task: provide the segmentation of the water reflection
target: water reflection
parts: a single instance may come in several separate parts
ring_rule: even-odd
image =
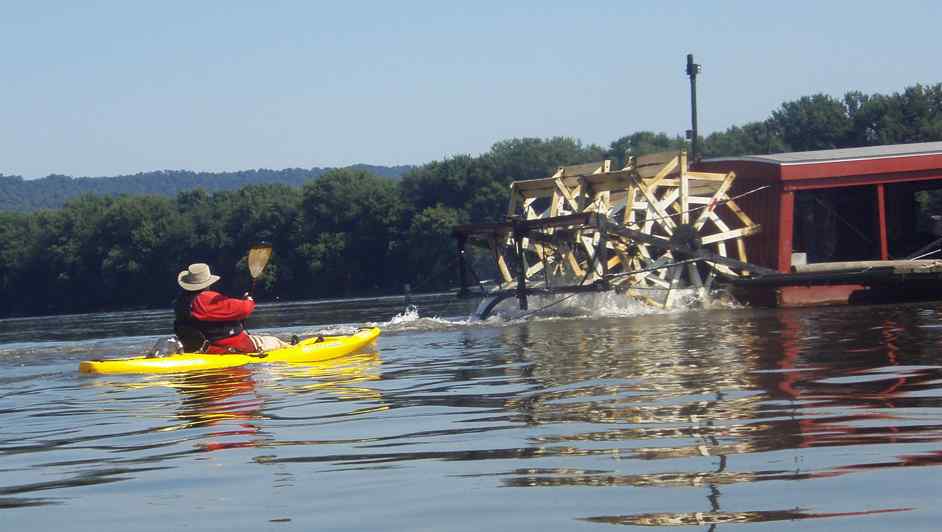
[[[63,489],[97,485],[129,480],[142,473],[164,469],[160,467],[113,467],[81,472],[59,480],[21,484],[0,488],[0,509],[9,508],[50,505],[64,502],[62,497],[49,498],[17,497],[7,497],[7,496],[29,493],[53,491]]]
[[[641,514],[621,516],[604,516],[584,518],[584,521],[600,523],[643,526],[682,526],[711,525],[710,530],[714,530],[717,524],[732,524],[755,523],[782,521],[795,521],[809,519],[840,517],[856,517],[912,510],[910,508],[895,508],[868,511],[833,513],[814,513],[802,509],[740,512],[721,512],[663,513]]]
[[[713,325],[708,315],[685,316],[683,320],[660,324],[660,334],[651,334],[643,319],[619,328],[620,336],[604,336],[587,329],[574,338],[552,335],[546,330],[507,331],[507,340],[534,361],[530,376],[541,383],[540,390],[506,401],[507,408],[518,413],[517,420],[532,426],[549,425],[554,427],[616,425],[611,429],[571,432],[561,431],[529,438],[531,444],[549,454],[608,454],[616,460],[669,461],[698,459],[710,462],[698,470],[625,474],[613,469],[526,468],[497,473],[504,487],[617,486],[648,487],[703,486],[711,513],[686,512],[589,519],[593,521],[653,526],[746,522],[862,514],[823,514],[803,511],[722,513],[719,486],[755,482],[830,478],[873,469],[939,465],[942,450],[897,455],[891,460],[860,461],[862,453],[846,453],[858,461],[805,469],[799,459],[794,469],[774,468],[752,458],[730,472],[730,463],[741,456],[794,450],[867,445],[934,444],[942,440],[942,425],[919,412],[942,406],[938,391],[942,376],[932,341],[920,337],[921,328],[887,319],[862,331],[848,331],[846,336],[833,338],[835,329],[802,313],[782,311],[750,317],[734,329]]]
[[[59,490],[133,480],[153,471],[172,469],[174,461],[199,453],[298,444],[292,441],[278,441],[269,424],[277,417],[269,411],[286,396],[306,394],[319,402],[370,406],[347,408],[343,415],[352,416],[382,409],[382,394],[367,384],[378,379],[382,361],[378,353],[365,353],[320,363],[242,367],[214,371],[155,376],[82,378],[79,386],[96,392],[88,405],[65,404],[33,414],[48,417],[84,415],[94,411],[105,418],[90,426],[62,429],[32,444],[0,445],[0,455],[20,455],[25,458],[41,453],[61,452],[84,453],[96,450],[100,452],[95,458],[46,461],[31,466],[62,478],[38,482],[20,482],[0,486],[0,509],[58,504],[68,500]],[[115,420],[123,416],[134,420],[135,429],[114,431]],[[277,472],[275,485],[288,485],[293,481],[291,473]],[[38,492],[56,492],[56,498],[23,497]],[[165,414],[170,404],[176,405],[172,415]],[[163,394],[167,389],[176,392],[176,398]]]
[[[322,362],[246,366],[201,372],[181,373],[159,378],[145,378],[139,381],[95,381],[97,386],[132,389],[157,388],[175,389],[181,397],[175,417],[178,422],[158,429],[163,432],[212,427],[223,424],[224,429],[202,433],[199,448],[206,451],[240,448],[284,445],[289,443],[277,441],[264,430],[264,419],[278,419],[278,415],[271,412],[274,405],[266,404],[265,396],[317,394],[320,401],[367,401],[371,406],[344,412],[346,416],[384,410],[381,392],[364,385],[378,379],[382,360],[377,352],[356,354]],[[259,380],[264,392],[259,392]]]
[[[200,374],[139,377],[78,377],[74,362],[93,342],[75,342],[75,353],[61,354],[61,346],[35,345],[46,357],[38,370],[27,361],[35,355],[10,348],[23,361],[5,355],[0,428],[0,507],[4,517],[49,528],[69,516],[104,514],[127,501],[139,501],[127,513],[174,529],[192,525],[185,516],[224,515],[218,527],[251,530],[287,520],[306,528],[534,528],[558,530],[607,525],[721,527],[736,524],[802,521],[801,527],[824,529],[832,524],[870,530],[889,528],[932,530],[938,519],[936,465],[942,464],[942,373],[936,347],[942,336],[939,307],[888,306],[860,309],[785,311],[737,310],[594,319],[535,318],[517,322],[472,323],[418,318],[404,326],[388,326],[379,342],[384,350],[312,365],[261,365]],[[270,316],[294,316],[297,306],[273,308]]]
[[[302,363],[273,365],[268,368],[269,380],[266,384],[271,388],[287,394],[326,393],[339,399],[373,401],[377,403],[376,408],[382,408],[382,392],[364,385],[370,382],[380,380],[382,360],[377,352],[352,355],[315,364],[306,364]]]

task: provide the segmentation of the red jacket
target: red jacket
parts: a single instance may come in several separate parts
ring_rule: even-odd
[[[255,308],[255,302],[251,299],[242,299],[232,298],[210,290],[204,290],[193,299],[190,309],[191,316],[195,319],[201,321],[240,321],[248,318]],[[250,353],[257,351],[247,333],[243,330],[239,334],[213,342],[207,349],[207,353],[225,353],[230,352],[230,348],[240,352]]]

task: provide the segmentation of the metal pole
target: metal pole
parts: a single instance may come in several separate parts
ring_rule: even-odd
[[[699,141],[697,117],[696,76],[702,71],[701,65],[694,63],[693,54],[687,54],[687,60],[686,73],[690,79],[691,95],[691,111],[692,129],[688,132],[688,136],[691,140],[691,160],[695,162],[699,159]]]
[[[457,248],[457,255],[459,270],[459,280],[460,284],[458,297],[467,297],[468,293],[467,268],[465,261],[465,251],[467,239],[466,235],[460,235],[456,238],[458,239]]]
[[[517,285],[516,294],[518,301],[520,310],[528,310],[526,280],[527,266],[522,242],[526,235],[526,231],[523,226],[519,217],[513,217],[513,225],[512,234],[515,247],[517,263]]]

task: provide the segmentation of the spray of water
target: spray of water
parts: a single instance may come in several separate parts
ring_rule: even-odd
[[[459,328],[480,327],[499,327],[518,324],[523,322],[568,319],[590,319],[620,317],[627,318],[644,315],[678,313],[706,307],[713,308],[733,308],[737,306],[728,299],[720,297],[713,297],[707,301],[702,301],[690,295],[682,295],[672,309],[666,309],[612,292],[597,293],[562,296],[538,296],[528,299],[529,308],[526,312],[518,309],[516,299],[511,298],[501,303],[487,319],[481,320],[474,316],[460,317],[445,317],[423,314],[421,307],[410,305],[387,321],[369,323],[363,325],[380,327],[386,333],[437,331]],[[311,334],[349,334],[355,331],[356,325],[334,326],[326,330],[312,331]]]
[[[703,300],[690,293],[679,294],[672,308],[666,308],[613,292],[601,292],[599,293],[573,294],[565,296],[538,296],[528,298],[528,310],[524,311],[518,308],[516,299],[511,298],[500,303],[494,310],[492,316],[485,320],[487,323],[516,322],[523,320],[548,320],[566,318],[596,318],[629,317],[656,314],[680,313],[703,308],[736,308],[740,306],[721,294],[715,294],[707,300]]]

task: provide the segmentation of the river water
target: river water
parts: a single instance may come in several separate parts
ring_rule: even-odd
[[[352,331],[359,325],[378,324],[385,330],[372,351],[317,365],[264,365],[207,373],[153,376],[86,376],[76,370],[81,359],[145,351],[172,327],[169,310],[0,320],[0,530],[435,530],[608,530],[616,527],[661,526],[695,530],[774,530],[797,526],[810,530],[939,530],[942,526],[942,359],[942,303],[794,310],[728,308],[659,313],[603,303],[566,309],[562,316],[496,317],[484,322],[469,320],[469,305],[444,296],[423,296],[408,310],[401,298],[261,305],[249,327],[283,336]]]

